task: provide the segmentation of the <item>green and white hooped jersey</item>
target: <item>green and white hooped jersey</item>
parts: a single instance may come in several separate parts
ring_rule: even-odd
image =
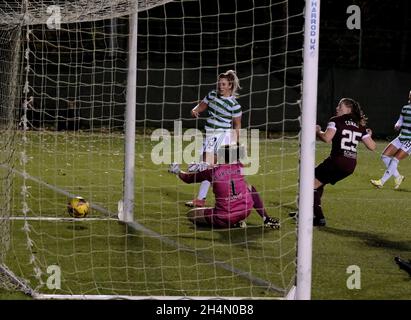
[[[232,120],[233,118],[241,116],[242,113],[241,108],[234,96],[226,97],[219,96],[215,90],[211,90],[203,100],[208,106],[207,108],[209,116],[205,125],[205,130],[228,130],[232,128]]]
[[[411,140],[411,104],[410,104],[403,106],[403,107],[401,111],[401,116],[403,117],[403,121],[401,126],[401,130],[399,135],[399,139],[402,140]]]

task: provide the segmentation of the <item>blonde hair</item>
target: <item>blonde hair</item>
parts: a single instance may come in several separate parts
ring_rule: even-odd
[[[221,73],[218,77],[218,81],[223,78],[227,79],[232,88],[232,95],[234,96],[238,96],[238,92],[237,91],[241,89],[239,81],[239,79],[237,76],[236,72],[233,70],[229,70],[224,73]]]

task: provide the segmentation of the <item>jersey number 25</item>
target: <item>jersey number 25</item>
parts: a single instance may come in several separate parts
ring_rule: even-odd
[[[343,139],[342,137],[341,142],[341,149],[356,152],[356,148],[362,135],[362,133],[344,129],[342,132]]]

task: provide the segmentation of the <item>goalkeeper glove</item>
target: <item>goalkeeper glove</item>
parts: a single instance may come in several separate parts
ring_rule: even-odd
[[[190,165],[188,167],[188,171],[191,172],[200,172],[205,170],[208,169],[209,165],[207,162],[203,162],[203,161],[199,163],[192,162],[194,163],[190,163]]]
[[[181,170],[178,163],[174,163],[170,164],[170,166],[168,172],[169,172],[173,174],[179,174]]]

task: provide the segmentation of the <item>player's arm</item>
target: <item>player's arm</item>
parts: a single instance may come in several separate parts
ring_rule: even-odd
[[[316,136],[322,141],[328,143],[330,143],[335,135],[336,131],[335,123],[331,122],[328,125],[326,130],[324,131],[322,131],[320,126],[318,124],[316,127]]]
[[[403,115],[401,114],[394,127],[395,130],[398,131],[400,130],[403,123]]]
[[[172,164],[171,164],[168,171],[171,173],[175,174],[183,181],[188,184],[201,182],[206,180],[211,181],[212,179],[212,169],[207,169],[203,171],[197,172],[187,172],[181,171],[181,170],[178,164],[174,163]]]
[[[191,110],[191,116],[195,118],[198,118],[200,114],[201,113],[207,109],[208,105],[206,102],[202,101],[198,104],[198,105]]]
[[[211,182],[212,173],[212,169],[208,169],[200,172],[192,172],[194,173],[185,172],[181,171],[178,175],[180,179],[186,183],[190,184],[191,183],[198,183],[207,180]]]
[[[236,136],[236,142],[239,142],[240,135],[241,123],[241,115],[237,117],[235,117],[232,119],[233,123],[233,129],[235,130]]]
[[[372,130],[368,128],[366,130],[367,133],[364,137],[363,135],[362,141],[367,148],[368,149],[372,151],[374,151],[376,148],[376,143],[372,138]]]

